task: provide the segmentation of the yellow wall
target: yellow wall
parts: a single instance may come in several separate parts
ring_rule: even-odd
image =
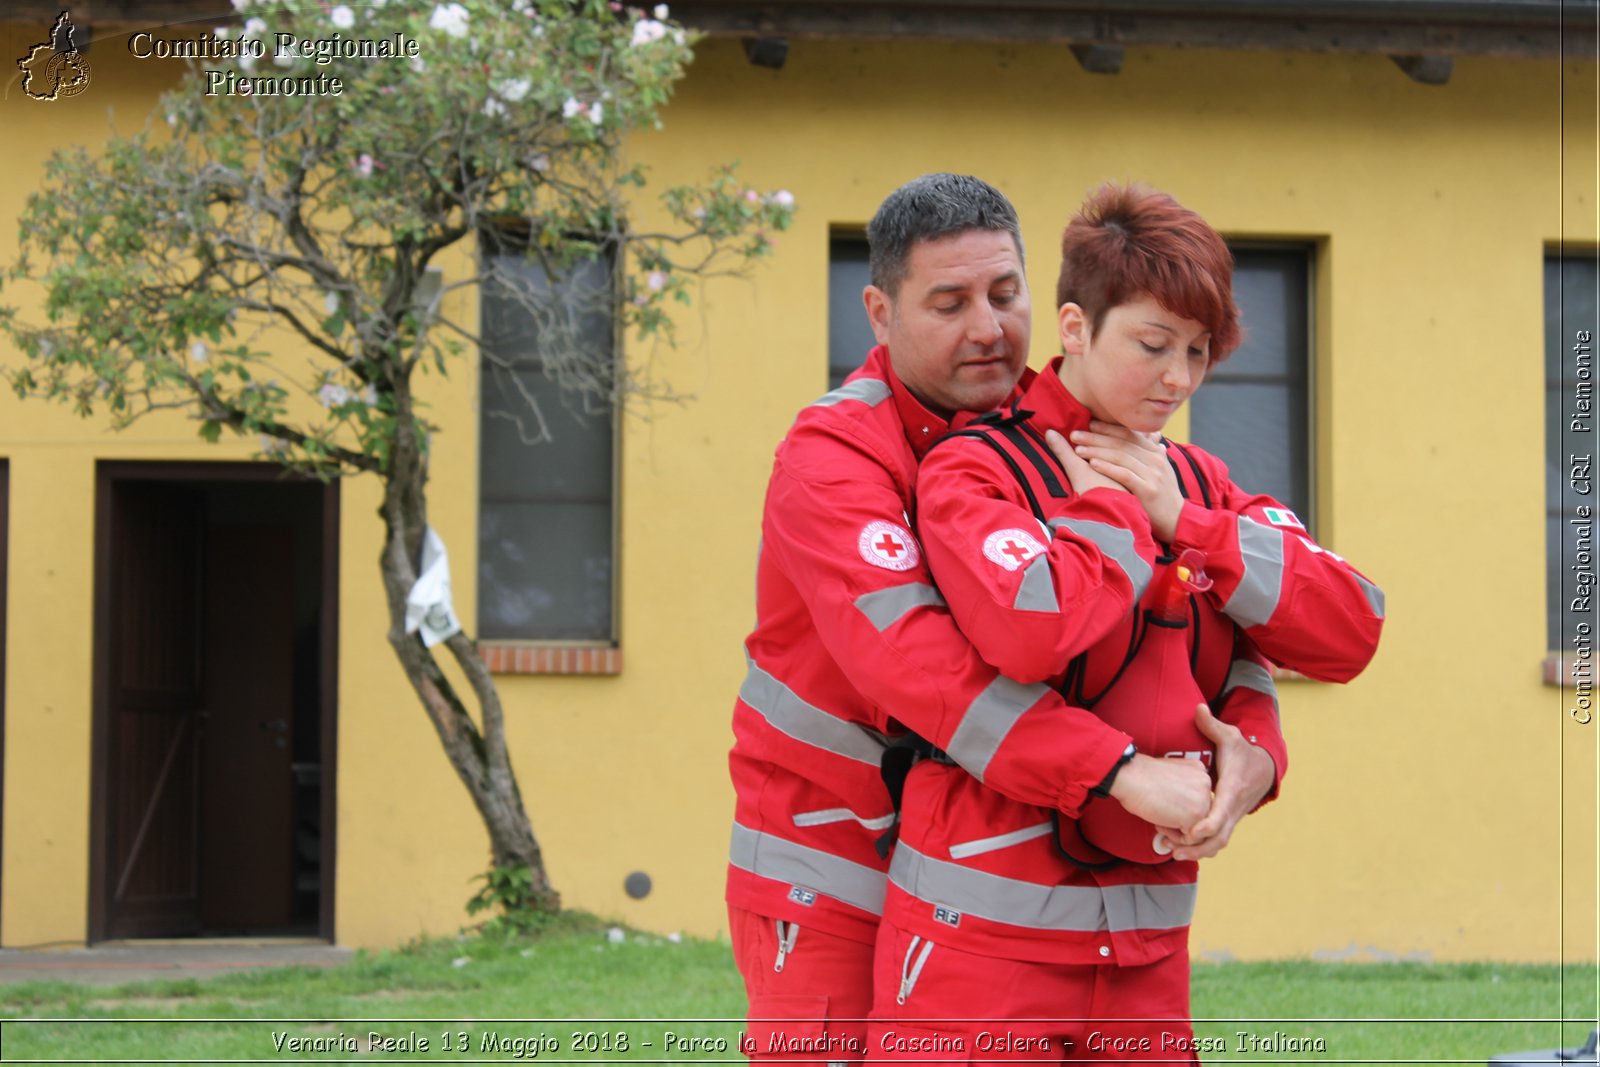
[[[1289,681],[1281,687],[1294,764],[1281,801],[1242,827],[1227,854],[1208,865],[1194,937],[1197,956],[1550,960],[1595,958],[1595,726],[1577,726],[1538,675],[1544,640],[1542,253],[1556,239],[1596,242],[1594,65],[1566,70],[1568,130],[1559,127],[1562,81],[1556,62],[1460,59],[1448,87],[1416,86],[1384,58],[1132,50],[1119,77],[1085,75],[1061,48],[795,41],[783,72],[748,67],[736,43],[708,42],[660,132],[634,144],[659,181],[691,180],[735,157],[751,185],[793,190],[800,212],[773,259],[748,279],[710,283],[684,321],[679,349],[653,353],[669,380],[696,401],[626,421],[622,454],[621,624],[624,673],[612,678],[502,677],[518,772],[555,881],[569,903],[657,930],[718,933],[731,794],[725,771],[730,706],[743,670],[760,505],[772,449],[797,409],[825,389],[828,228],[864,222],[890,188],[925,170],[971,171],[1000,185],[1022,213],[1036,298],[1034,362],[1052,355],[1053,243],[1069,211],[1102,179],[1137,179],[1171,191],[1231,236],[1293,237],[1318,242],[1318,505],[1325,540],[1387,589],[1390,620],[1377,662],[1348,688]],[[0,455],[12,461],[2,944],[82,939],[85,931],[93,460],[108,457],[236,458],[239,446],[204,449],[184,422],[153,423],[121,436],[0,395]],[[341,549],[338,941],[371,946],[454,929],[487,849],[473,813],[384,643],[374,484],[345,484]],[[15,215],[48,147],[101,138],[112,103],[124,130],[144,111],[149,72],[97,47],[89,93],[54,105],[0,101],[11,165],[0,183],[0,217]],[[450,550],[459,610],[473,619],[476,457],[474,375],[464,366],[433,397],[439,421],[431,513]],[[630,870],[651,874],[654,893],[634,902],[621,889]],[[16,54],[32,27],[0,37]],[[0,257],[9,258],[16,238],[0,227]]]

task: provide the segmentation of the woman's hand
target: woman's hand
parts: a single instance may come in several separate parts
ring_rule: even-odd
[[[1121,426],[1096,420],[1091,422],[1089,431],[1074,431],[1070,438],[1076,456],[1084,460],[1096,475],[1114,482],[1134,495],[1145,509],[1150,520],[1153,534],[1160,541],[1169,542],[1173,540],[1184,502],[1177,479],[1158,434],[1139,434]]]
[[[1082,494],[1093,488],[1108,488],[1119,491],[1127,491],[1122,484],[1093,470],[1088,462],[1075,453],[1072,447],[1058,431],[1051,429],[1045,433],[1046,443],[1061,464],[1075,493]]]
[[[1206,704],[1200,704],[1196,710],[1196,725],[1213,744],[1218,775],[1210,808],[1205,817],[1185,831],[1179,828],[1162,829],[1173,847],[1172,855],[1175,860],[1196,860],[1216,855],[1227,845],[1239,820],[1255,808],[1271,789],[1276,777],[1276,766],[1265,751],[1247,740],[1238,729],[1215,718]]]

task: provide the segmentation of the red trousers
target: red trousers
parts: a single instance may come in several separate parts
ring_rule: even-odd
[[[774,1061],[818,1067],[857,1067],[865,1056],[868,1013],[871,1007],[874,947],[730,906],[730,932],[735,960],[745,983],[749,1002],[748,1025],[740,1049],[753,1063]]]
[[[875,962],[875,1005],[867,1035],[868,1064],[914,1062],[993,1064],[1038,1063],[1199,1063],[1189,1012],[1189,964],[1187,950],[1142,967],[1048,964],[980,956],[929,942],[885,923],[880,929]]]

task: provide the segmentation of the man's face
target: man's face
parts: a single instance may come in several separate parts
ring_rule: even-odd
[[[1011,233],[976,229],[914,244],[908,259],[906,272],[894,297],[870,284],[864,292],[864,301],[877,341],[888,346],[893,370],[913,395],[932,411],[946,418],[958,411],[986,411],[999,405],[1010,394],[1026,364],[1030,334],[1031,305],[1019,252]]]

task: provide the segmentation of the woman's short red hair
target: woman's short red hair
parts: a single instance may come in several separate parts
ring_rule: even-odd
[[[1057,290],[1057,308],[1071,301],[1082,308],[1095,334],[1110,309],[1149,294],[1167,310],[1197,322],[1211,331],[1210,356],[1212,364],[1226,358],[1242,341],[1239,312],[1232,295],[1233,255],[1219,234],[1197,214],[1181,205],[1171,195],[1142,186],[1106,183],[1094,192],[1068,224],[1062,237],[1062,261]]]

